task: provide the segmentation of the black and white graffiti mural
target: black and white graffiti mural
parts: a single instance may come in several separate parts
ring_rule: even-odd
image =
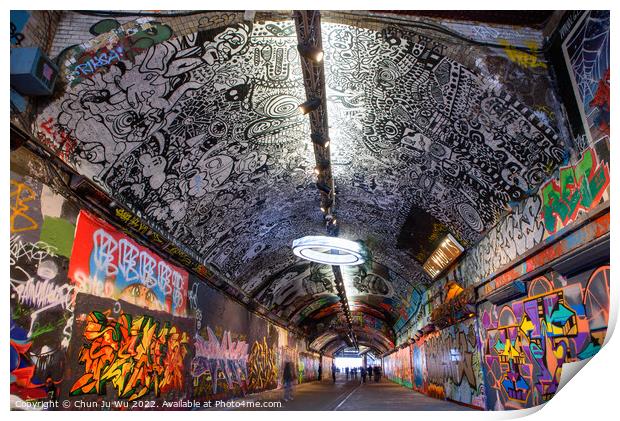
[[[294,22],[235,23],[225,14],[191,35],[175,36],[165,23],[124,24],[118,45],[105,45],[105,51],[81,51],[96,60],[96,70],[75,80],[41,112],[37,120],[38,136],[65,161],[192,255],[217,270],[278,317],[299,321],[336,303],[332,272],[326,267],[301,264],[289,248],[295,237],[324,233],[314,174],[315,162],[307,118],[299,113],[296,106],[306,100]],[[419,262],[396,243],[410,216],[413,206],[427,213],[467,247],[479,241],[484,232],[494,226],[512,203],[533,192],[564,158],[562,141],[525,106],[486,76],[477,74],[449,56],[444,42],[332,23],[322,23],[333,173],[336,183],[341,237],[364,241],[378,266],[366,267],[347,274],[355,302],[386,312],[388,321],[402,325],[417,312],[424,286],[430,282]],[[119,46],[136,44],[120,39],[138,35],[151,38],[128,57]],[[211,28],[215,21],[227,26]]]
[[[296,109],[305,97],[293,22],[259,24],[240,24],[208,30],[158,43],[130,62],[126,60],[115,61],[107,70],[82,81],[44,111],[39,120],[48,136],[61,133],[76,139],[76,146],[69,161],[82,173],[95,181],[113,196],[234,280],[250,261],[276,245],[287,248],[295,236],[292,230],[303,231],[303,226],[320,227],[320,213],[309,214],[305,210],[316,205],[316,191],[313,185],[314,157],[309,139],[308,122]]]
[[[379,238],[396,238],[413,205],[422,208],[449,228],[465,246],[479,241],[483,232],[493,226],[507,209],[507,203],[518,201],[537,188],[565,156],[562,143],[552,130],[542,124],[528,108],[508,93],[496,89],[495,84],[440,53],[442,49],[431,43],[421,44],[362,28],[333,24],[324,26],[323,33],[328,90],[334,173],[339,189],[339,212],[356,223],[356,227],[342,226],[344,235],[363,229]],[[393,242],[376,248],[388,259],[381,261],[406,273],[414,273],[415,261],[405,265]]]
[[[538,218],[542,205],[541,198],[537,195],[528,198],[520,203],[498,224],[488,232],[482,240],[471,249],[459,267],[460,273],[459,279],[463,280],[465,286],[476,284],[494,273],[503,266],[513,261],[527,252],[543,241],[545,231],[543,222]]]

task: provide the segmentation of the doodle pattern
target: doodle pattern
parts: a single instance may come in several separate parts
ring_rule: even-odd
[[[523,408],[541,404],[551,399],[557,390],[563,364],[591,357],[601,348],[606,334],[609,308],[609,266],[602,266],[579,274],[567,280],[552,272],[530,282],[527,296],[500,307],[488,306],[483,310],[481,320],[486,382],[492,390],[487,396],[487,407],[495,409]]]
[[[498,222],[508,202],[516,202],[538,187],[564,158],[564,146],[552,129],[543,125],[524,104],[511,95],[496,88],[494,83],[476,75],[459,63],[443,55],[430,43],[424,45],[414,41],[345,25],[326,25],[324,40],[328,95],[330,99],[330,133],[333,143],[334,166],[334,178],[339,181],[340,211],[360,226],[372,226],[377,238],[396,238],[413,205],[420,207],[441,222],[467,246],[480,241],[483,232]],[[417,273],[420,265],[397,251],[395,245],[384,241],[375,250],[377,260],[402,273]],[[344,225],[341,232],[354,238],[366,238],[366,234]],[[390,217],[385,217],[383,209],[390,209]]]
[[[81,81],[52,103],[40,114],[37,125],[76,139],[75,149],[64,159],[155,228],[211,265],[284,318],[330,293],[326,284],[312,296],[293,296],[276,285],[260,290],[270,276],[296,263],[287,246],[294,238],[320,231],[321,212],[306,213],[317,206],[307,120],[295,108],[305,99],[293,22],[285,21],[260,24],[242,22],[155,42],[129,59],[123,56]],[[466,246],[479,240],[483,232],[497,222],[508,202],[517,200],[540,184],[564,157],[563,144],[522,103],[447,56],[441,44],[406,33],[380,32],[329,23],[323,23],[329,117],[332,127],[334,176],[338,180],[343,212],[353,224],[343,224],[342,235],[369,242],[378,260],[396,273],[407,274],[407,282],[392,282],[395,299],[403,303],[415,295],[413,286],[430,283],[417,261],[399,252],[394,241],[414,203],[450,229]],[[415,307],[404,309],[392,322],[406,323],[417,311]],[[95,42],[80,47],[95,55],[103,44]],[[386,208],[395,217],[385,218]],[[360,168],[355,173],[344,168]],[[372,237],[365,227],[373,227]]]
[[[300,210],[314,207],[313,157],[306,120],[296,112],[304,97],[293,22],[260,24],[241,23],[217,29],[211,29],[157,43],[130,61],[124,58],[69,89],[62,99],[48,107],[39,121],[39,129],[52,117],[51,129],[57,133],[79,133],[77,147],[68,161],[156,228],[192,251],[232,279],[260,278],[274,269],[256,273],[254,262],[258,259],[279,263],[278,255],[289,254],[280,248],[298,236],[294,231],[309,233],[320,230],[320,213],[309,216]],[[289,200],[292,196],[304,198],[296,204]],[[153,91],[147,99],[140,93]],[[281,210],[277,213],[267,211],[274,207]],[[241,225],[230,221],[246,221]]]
[[[488,277],[501,267],[513,261],[537,245],[543,240],[545,233],[544,223],[541,219],[542,199],[537,195],[518,203],[504,219],[492,229],[488,231],[484,238],[476,245],[469,250],[459,267],[460,273],[465,286],[473,285]]]

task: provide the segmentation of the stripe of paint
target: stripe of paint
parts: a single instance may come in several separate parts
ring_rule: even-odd
[[[65,219],[46,216],[44,218],[40,236],[40,240],[57,248],[57,254],[68,257],[70,257],[73,243],[74,240],[75,226]]]

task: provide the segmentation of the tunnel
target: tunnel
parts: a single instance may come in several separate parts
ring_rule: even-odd
[[[12,410],[396,410],[505,411],[532,408],[549,402],[559,389],[563,365],[590,359],[606,344],[610,310],[610,11],[509,11],[315,11],[87,11],[11,10],[10,219],[10,398]]]

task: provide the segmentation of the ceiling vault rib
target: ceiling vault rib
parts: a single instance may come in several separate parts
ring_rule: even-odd
[[[332,173],[329,140],[329,130],[327,108],[327,98],[325,84],[325,74],[323,60],[303,53],[299,55],[301,63],[307,103],[321,104],[311,108],[309,112],[310,128],[316,163],[317,187],[320,193],[320,207],[325,215],[326,227],[329,235],[338,235],[335,214],[335,187]],[[299,51],[323,51],[321,33],[321,16],[319,10],[313,11],[294,11],[293,16],[295,22]],[[341,303],[342,308],[348,323],[350,341],[357,347],[357,341],[354,333],[343,280],[339,266],[332,266]]]

